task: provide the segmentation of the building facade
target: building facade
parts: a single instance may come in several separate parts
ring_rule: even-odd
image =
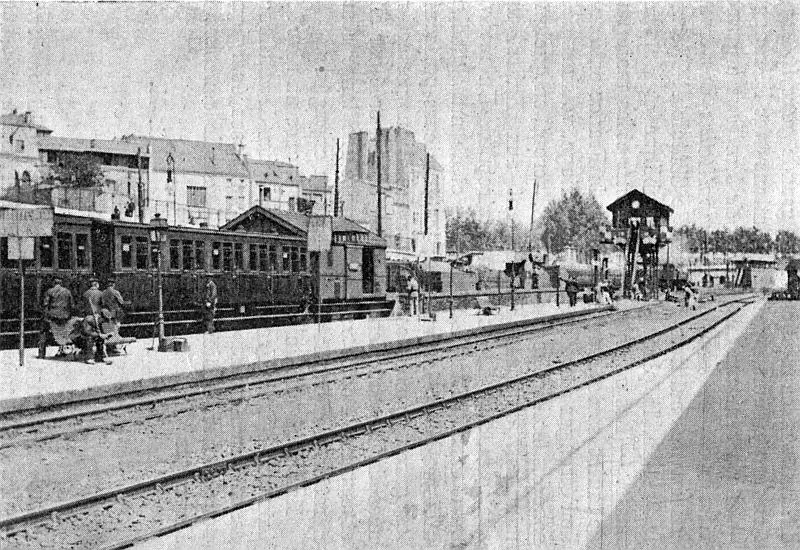
[[[97,161],[104,176],[102,185],[92,189],[81,189],[62,186],[50,186],[39,184],[38,195],[54,206],[77,210],[93,211],[109,214],[119,213],[120,218],[138,222],[142,211],[141,219],[146,221],[144,209],[146,205],[150,186],[149,151],[147,147],[115,140],[86,139],[50,136],[42,136],[38,140],[40,174],[44,177],[63,161],[66,155],[86,155]]]
[[[40,180],[38,139],[51,134],[51,130],[36,123],[31,112],[20,113],[15,109],[9,113],[0,115],[0,198],[17,200],[25,188]]]
[[[430,159],[426,207],[426,187],[427,149],[424,144],[417,142],[413,132],[399,127],[390,127],[381,130],[381,161],[382,235],[388,244],[387,255],[399,259],[411,259],[423,257],[442,257],[446,254],[445,219],[442,183],[442,168],[432,155]],[[350,134],[342,189],[341,208],[346,216],[373,231],[377,231],[378,223],[377,196],[377,150],[375,137],[364,131]]]
[[[332,205],[331,190],[328,186],[328,180],[327,176],[321,175],[311,175],[309,176],[300,176],[300,194],[302,199],[305,200],[306,211],[314,215],[327,215],[332,212]]]
[[[32,114],[13,112],[0,117],[0,199],[45,203],[63,208],[89,211],[108,217],[147,222],[157,213],[172,225],[220,227],[254,205],[323,216],[331,198],[326,176],[301,176],[298,167],[284,162],[249,159],[240,144],[154,137],[131,134],[111,140],[51,136],[51,130],[35,123]],[[103,174],[102,184],[90,188],[78,188],[58,182],[43,183],[68,156],[91,157],[98,164]]]

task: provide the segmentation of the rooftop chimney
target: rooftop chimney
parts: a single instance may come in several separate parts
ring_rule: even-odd
[[[32,121],[32,116],[31,118],[32,112],[30,111],[26,111],[24,114],[24,121],[26,124],[30,124]]]

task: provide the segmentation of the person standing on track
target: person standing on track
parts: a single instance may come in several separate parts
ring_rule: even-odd
[[[211,334],[215,332],[214,321],[216,312],[218,297],[218,293],[217,286],[214,282],[211,276],[208,276],[205,290],[203,308],[203,319],[205,323],[206,333]]]
[[[46,358],[46,350],[47,340],[51,330],[50,324],[51,322],[60,326],[65,324],[71,317],[73,306],[73,297],[70,291],[61,285],[62,280],[59,276],[54,279],[54,285],[44,295],[42,306],[43,315],[38,346],[38,358]],[[63,354],[63,348],[59,348],[58,356]]]

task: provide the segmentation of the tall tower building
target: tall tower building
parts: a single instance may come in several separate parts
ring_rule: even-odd
[[[416,141],[414,133],[400,127],[388,127],[381,130],[381,181],[383,212],[382,223],[383,237],[388,242],[388,256],[400,259],[444,256],[446,252],[443,192],[441,184],[443,169],[433,156],[430,157],[427,209],[428,221],[428,232],[425,236],[425,186],[427,149],[425,144]],[[344,215],[373,231],[377,229],[377,150],[375,136],[362,131],[350,134],[349,138],[341,197]]]

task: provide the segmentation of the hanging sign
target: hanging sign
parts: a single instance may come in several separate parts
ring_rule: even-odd
[[[32,207],[29,208],[0,209],[0,235],[6,236],[31,237],[52,236],[53,230],[53,210],[50,208]]]

